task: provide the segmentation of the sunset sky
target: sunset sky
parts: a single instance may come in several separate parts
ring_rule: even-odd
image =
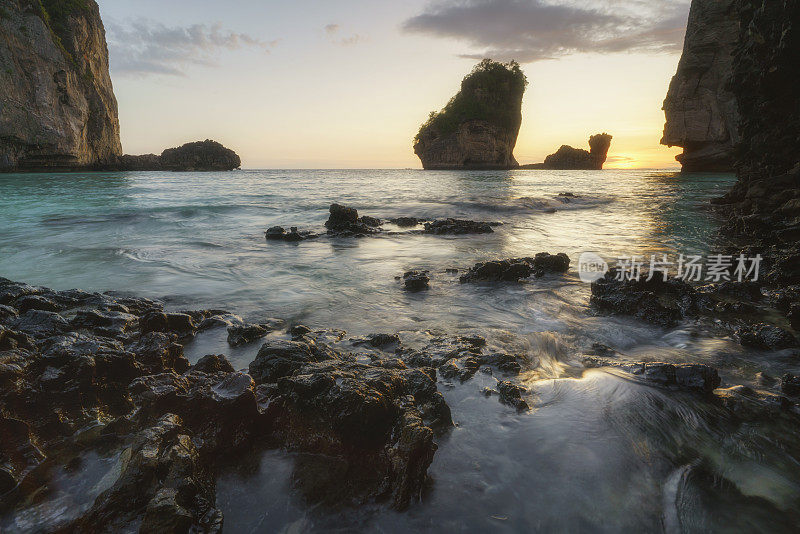
[[[291,2],[267,0],[136,0],[98,0],[108,35],[114,85],[119,104],[123,146],[126,153],[150,153],[191,140],[214,138],[241,154],[244,168],[420,168],[411,146],[415,133],[430,111],[440,109],[458,89],[461,80],[482,57],[520,60],[530,83],[523,105],[523,123],[515,153],[520,163],[538,162],[564,144],[585,148],[590,134],[606,131],[614,136],[608,167],[678,167],[673,157],[681,151],[659,146],[664,120],[661,105],[677,65],[689,7],[689,0],[599,0],[591,3],[575,0],[296,0]]]

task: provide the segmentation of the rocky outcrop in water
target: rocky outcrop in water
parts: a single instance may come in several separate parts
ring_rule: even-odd
[[[58,168],[88,167],[113,163],[122,153],[117,106],[109,73],[109,61],[104,29],[97,3],[93,0],[56,1],[52,0],[1,0],[0,5],[0,170],[32,170]]]
[[[542,252],[533,257],[493,261],[478,263],[460,278],[461,283],[484,281],[493,281],[518,282],[523,279],[533,276],[539,278],[549,273],[563,274],[569,270],[570,258],[564,253],[553,255]]]
[[[740,13],[740,0],[694,0],[690,12],[683,52],[677,71],[670,85],[664,105],[666,123],[661,143],[665,145],[684,147],[684,152],[676,158],[687,172],[700,171],[732,171],[734,167],[734,148],[739,139],[739,114],[736,97],[730,87],[733,68],[733,53],[739,41]]]
[[[131,155],[124,155],[111,165],[104,166],[105,169],[123,171],[159,171],[192,172],[228,171],[240,168],[241,164],[241,159],[234,151],[213,140],[207,140],[184,144],[179,147],[164,150],[160,156],[152,154],[135,156]]]
[[[607,158],[613,137],[606,133],[592,135],[589,140],[590,151],[579,149],[566,145],[562,145],[557,152],[546,157],[545,162],[538,164],[524,165],[519,168],[524,169],[578,170],[602,170]]]
[[[519,166],[513,154],[522,120],[521,105],[527,81],[518,64],[514,63],[504,64],[485,59],[463,80],[460,90],[440,113],[433,112],[428,120],[421,128],[414,141],[414,151],[420,158],[424,169],[510,169]]]

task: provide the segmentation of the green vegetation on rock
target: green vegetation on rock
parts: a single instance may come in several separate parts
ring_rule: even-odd
[[[440,112],[431,112],[429,118],[421,127],[414,141],[419,140],[424,131],[433,130],[440,135],[453,134],[463,122],[476,119],[485,120],[500,127],[512,130],[519,127],[520,118],[515,111],[514,102],[520,101],[528,83],[526,77],[517,62],[502,63],[485,58],[463,79],[460,90]]]
[[[40,17],[51,33],[54,41],[62,52],[71,62],[75,63],[72,53],[64,47],[64,43],[70,31],[69,18],[82,12],[86,12],[90,9],[89,0],[27,0],[30,7],[36,15]]]

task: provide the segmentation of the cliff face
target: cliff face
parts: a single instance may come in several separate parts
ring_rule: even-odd
[[[116,102],[109,73],[109,61],[104,29],[95,0],[0,0],[0,170],[91,166],[112,161],[122,153]]]
[[[414,149],[425,169],[503,169],[516,168],[518,164],[513,153],[522,119],[521,109],[522,99],[527,83],[526,78],[516,63],[502,64],[485,59],[463,80],[460,91],[441,112],[432,114],[415,138]]]
[[[739,103],[741,142],[736,150],[739,180],[731,192],[716,202],[725,205],[725,212],[730,218],[724,233],[737,237],[747,244],[746,253],[751,256],[757,253],[764,257],[762,269],[764,279],[781,287],[800,283],[800,129],[800,64],[797,59],[800,48],[800,0],[741,0],[741,37],[735,52],[732,85]],[[800,330],[800,292],[787,291],[780,309],[793,315],[792,323]]]
[[[736,99],[729,86],[733,67],[733,52],[739,39],[740,14],[739,9],[740,0],[694,0],[691,8],[682,56],[676,73],[670,85],[664,105],[666,121],[662,145],[684,147],[684,153],[675,158],[682,163],[684,171],[732,171],[734,167],[734,146],[739,141],[738,128],[739,116]]]

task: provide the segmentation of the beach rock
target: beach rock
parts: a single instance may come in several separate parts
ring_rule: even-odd
[[[0,18],[0,64],[4,70],[0,82],[0,171],[68,169],[90,168],[112,162],[122,153],[117,106],[109,73],[109,60],[104,29],[97,3],[93,0],[78,2],[22,2],[4,1]]]
[[[733,53],[739,42],[740,28],[740,4],[738,0],[694,0],[691,7],[682,56],[677,71],[671,83],[663,107],[667,118],[661,144],[683,147],[685,151],[676,158],[687,172],[731,172],[734,168],[734,147],[739,141],[739,114],[736,97],[731,88],[731,80],[733,72]]]
[[[31,310],[6,323],[11,330],[23,332],[37,339],[63,334],[71,329],[70,323],[60,315],[54,312],[50,312],[37,310]]]
[[[289,332],[293,340],[297,340],[308,334],[312,332],[310,328],[304,325],[296,325],[291,328]]]
[[[430,279],[427,271],[409,271],[403,274],[404,285],[405,289],[413,292],[425,290],[429,289],[429,285]]]
[[[328,354],[317,349],[316,345],[309,341],[288,341],[277,339],[269,341],[262,346],[255,359],[249,366],[250,375],[260,384],[265,383],[274,383],[281,377],[286,376],[302,368],[305,364],[327,358]]]
[[[519,168],[524,169],[578,170],[602,170],[607,158],[613,137],[606,133],[592,135],[589,140],[590,151],[579,149],[566,145],[562,145],[557,152],[546,157],[544,163],[538,164],[524,165]]]
[[[717,370],[705,364],[672,364],[660,362],[634,362],[613,360],[597,357],[588,357],[583,359],[583,365],[587,368],[601,368],[605,367],[616,368],[637,376],[647,381],[661,386],[698,391],[706,393],[710,393],[720,385],[721,381]]]
[[[450,219],[440,220],[425,223],[423,233],[437,235],[454,235],[477,234],[493,233],[492,223],[467,220],[462,220],[449,218]]]
[[[398,217],[400,218],[391,219],[390,222],[402,228],[406,228],[418,226],[424,222],[424,220],[411,217]]]
[[[190,335],[194,333],[196,329],[193,318],[189,314],[181,313],[166,313],[159,311],[151,311],[142,316],[139,320],[139,325],[142,333],[159,332],[172,332],[182,336]]]
[[[420,158],[424,169],[510,169],[518,166],[513,153],[522,119],[521,104],[527,81],[519,65],[514,62],[504,64],[484,59],[462,82],[460,92],[438,113],[433,112],[414,139],[414,151]]]
[[[745,420],[762,421],[766,418],[771,418],[789,410],[792,403],[785,397],[769,392],[754,390],[747,386],[739,385],[728,388],[714,390],[714,395],[721,404],[737,416]]]
[[[532,276],[541,277],[549,273],[563,273],[568,271],[570,263],[569,257],[563,253],[552,255],[548,253],[541,253],[533,257],[484,262],[477,264],[466,273],[460,277],[461,283],[484,281],[495,281],[518,282],[522,279]]]
[[[382,349],[391,346],[398,346],[401,342],[398,334],[373,334],[362,340],[356,340],[353,345],[360,345],[367,344],[372,347]]]

